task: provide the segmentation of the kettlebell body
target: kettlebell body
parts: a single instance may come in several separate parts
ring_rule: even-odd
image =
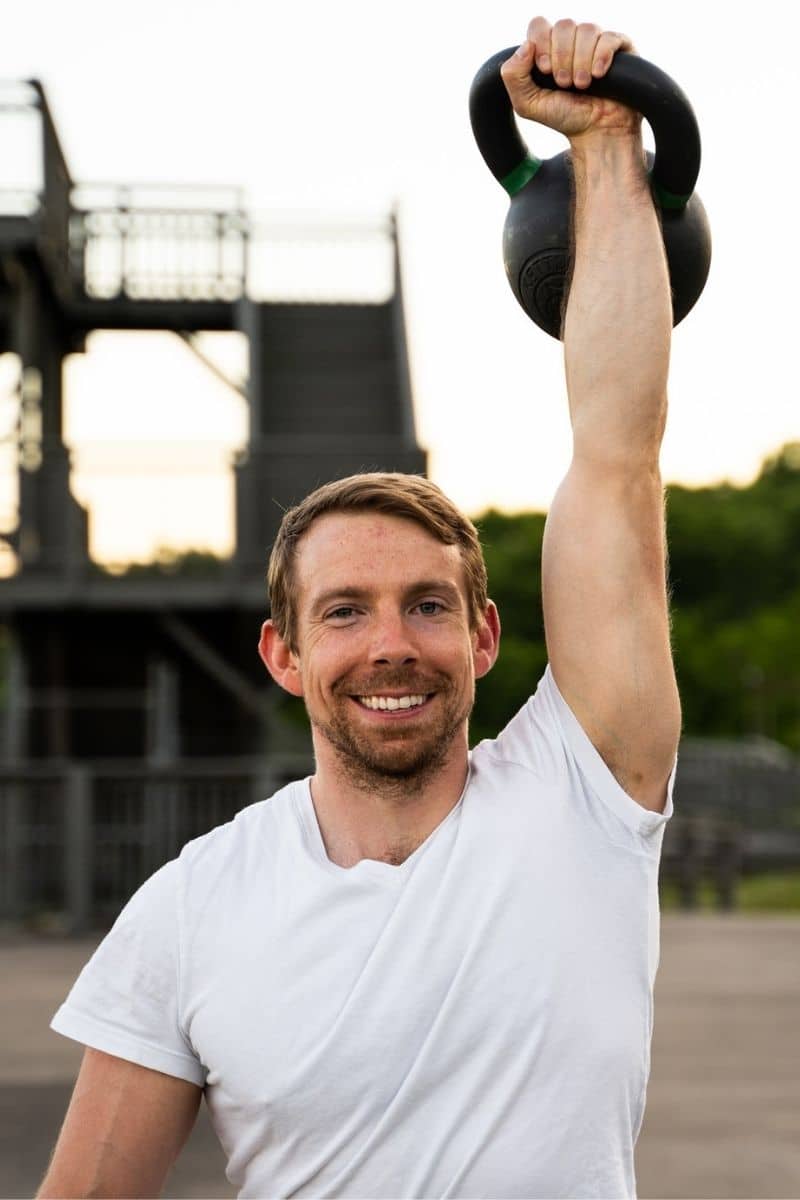
[[[512,108],[500,74],[500,66],[513,52],[513,47],[490,58],[475,77],[470,98],[471,119],[478,146],[493,174],[512,196],[503,234],[503,255],[507,279],[520,305],[536,324],[556,338],[560,337],[570,269],[572,184],[571,159],[568,151],[540,163],[530,154],[517,129]],[[701,294],[709,272],[711,252],[710,230],[703,205],[693,190],[700,163],[699,131],[688,99],[662,71],[634,55],[619,53],[606,76],[581,91],[605,96],[637,108],[650,122],[656,137],[656,153],[646,155],[653,196],[660,216],[671,285],[674,325],[683,319]],[[554,80],[533,69],[533,79],[540,86],[555,87]]]

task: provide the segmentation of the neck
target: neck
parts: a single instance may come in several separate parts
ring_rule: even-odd
[[[311,782],[311,792],[318,823],[328,858],[337,865],[348,868],[365,858],[399,865],[423,843],[458,803],[466,782],[468,766],[467,734],[465,729],[463,735],[454,738],[446,756],[430,771],[423,770],[406,778],[387,776],[376,772],[354,771],[324,737],[313,737],[317,768]]]

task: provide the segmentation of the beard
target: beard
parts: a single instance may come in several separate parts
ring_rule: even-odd
[[[474,705],[474,687],[468,695],[460,695],[449,677],[440,674],[420,681],[397,673],[368,681],[340,681],[333,690],[337,706],[327,720],[323,721],[309,711],[309,717],[314,730],[328,742],[349,782],[367,792],[416,793],[445,765],[456,737],[461,733]],[[351,709],[354,695],[374,695],[390,689],[406,691],[411,694],[434,694],[439,710],[434,720],[421,709],[419,722],[405,722],[369,730],[358,723]]]

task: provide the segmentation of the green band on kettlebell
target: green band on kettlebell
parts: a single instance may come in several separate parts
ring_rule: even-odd
[[[687,195],[678,195],[670,192],[658,184],[653,178],[651,173],[650,178],[651,187],[655,201],[660,208],[672,210],[680,210],[685,208],[691,197],[691,193]]]
[[[538,171],[543,162],[530,155],[529,154],[520,164],[500,181],[505,190],[513,197],[517,192],[521,190]]]

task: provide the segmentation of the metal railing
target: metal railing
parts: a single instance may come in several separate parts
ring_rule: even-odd
[[[247,270],[249,228],[241,194],[237,189],[94,185],[73,187],[69,225],[70,276],[76,289],[92,299],[111,299],[123,296],[133,300],[235,301],[244,295]]]
[[[676,816],[664,833],[661,881],[676,885],[682,908],[697,907],[703,883],[711,885],[719,908],[735,908],[737,883],[743,876],[769,870],[800,869],[800,762],[786,747],[761,739],[731,742],[686,738],[681,745],[676,783]]]
[[[265,762],[250,759],[198,760],[161,768],[140,764],[107,763],[46,765],[30,763],[0,770],[0,921],[53,924],[63,931],[76,932],[109,927],[133,892],[159,867],[176,856],[189,841],[232,819],[240,809],[267,797],[284,784],[309,772],[311,765],[306,758],[293,757]]]
[[[46,764],[30,762],[0,768],[0,921],[54,924],[65,932],[107,928],[139,885],[192,839],[233,818],[241,808],[271,795],[281,785],[310,773],[313,764],[304,756],[265,759],[185,760],[163,768],[141,763],[106,762]],[[661,880],[677,884],[682,905],[693,907],[704,880],[713,884],[720,907],[733,907],[737,882],[745,873],[772,868],[800,867],[800,765],[790,754],[783,763],[762,761],[745,747],[717,758],[685,744],[676,784],[676,816],[666,829]],[[731,792],[731,776],[742,774],[744,763],[750,773],[744,790],[740,779]],[[704,762],[705,775],[701,789],[696,780]]]
[[[241,195],[232,190],[227,195],[217,188],[101,187],[87,185],[74,188],[69,234],[71,280],[76,289],[91,299],[172,300],[233,302],[246,296],[254,301],[383,303],[393,295],[396,285],[395,219],[391,218],[336,219],[315,213],[293,213],[255,219],[245,212]]]

